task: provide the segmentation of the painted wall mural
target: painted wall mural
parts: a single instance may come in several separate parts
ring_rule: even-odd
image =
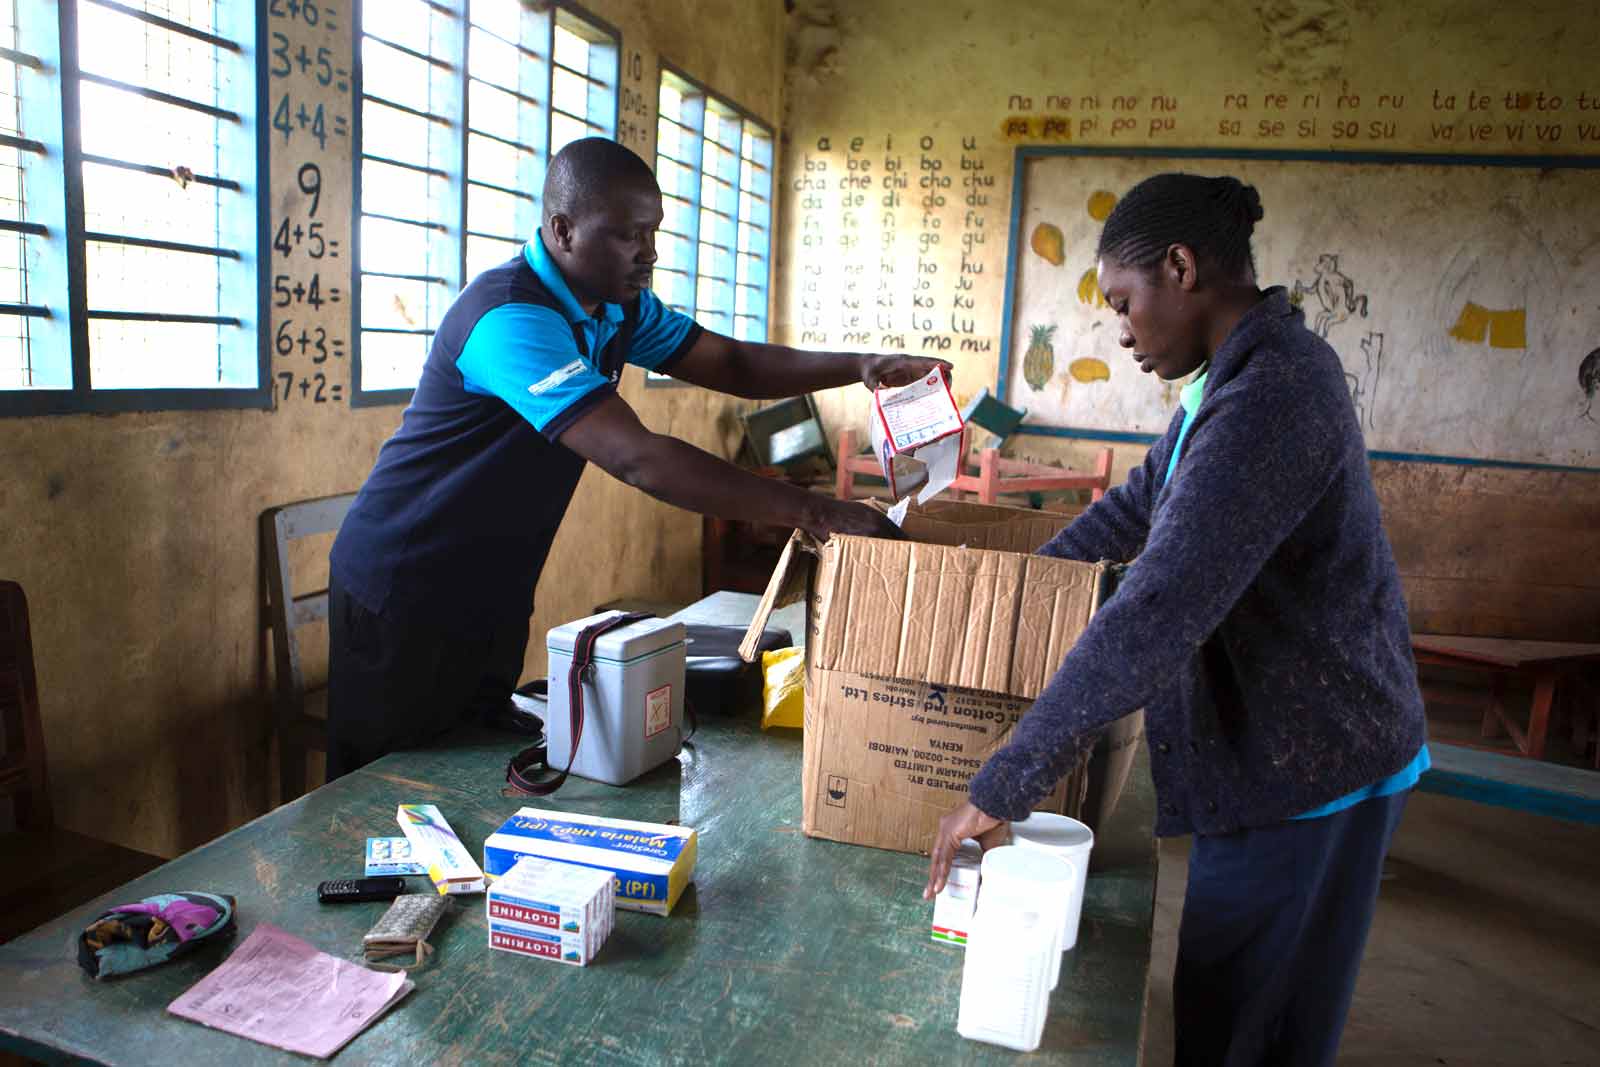
[[[1118,325],[1099,293],[1093,254],[1100,227],[1121,193],[1146,176],[1168,170],[1234,175],[1258,187],[1266,214],[1254,237],[1260,284],[1285,286],[1311,327],[1337,350],[1368,445],[1380,452],[1600,467],[1600,424],[1590,412],[1600,388],[1600,273],[1600,217],[1593,208],[1598,178],[1593,169],[1334,162],[1296,159],[1173,159],[1078,155],[1038,148],[1023,158],[1022,195],[1013,237],[1010,345],[1002,367],[1002,397],[1028,409],[1029,424],[1085,431],[1164,433],[1176,409],[1176,385],[1142,374],[1118,343]],[[1581,355],[1575,383],[1573,353]]]

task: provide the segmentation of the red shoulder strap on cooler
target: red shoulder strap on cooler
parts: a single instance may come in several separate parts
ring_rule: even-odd
[[[509,791],[517,795],[546,796],[558,790],[568,778],[582,737],[585,715],[583,700],[583,685],[592,668],[594,647],[598,639],[606,633],[653,616],[647,612],[619,614],[584,628],[575,638],[572,660],[568,674],[568,701],[571,743],[566,767],[552,778],[536,780],[529,773],[541,769],[548,770],[548,723],[546,727],[546,743],[535,745],[518,752],[507,765],[506,776]]]

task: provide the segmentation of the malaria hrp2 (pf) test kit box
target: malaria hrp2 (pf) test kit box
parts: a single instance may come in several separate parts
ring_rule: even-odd
[[[615,878],[615,907],[667,916],[692,877],[698,842],[696,831],[686,827],[523,807],[484,842],[484,869],[492,880],[506,873],[525,855],[611,871]]]

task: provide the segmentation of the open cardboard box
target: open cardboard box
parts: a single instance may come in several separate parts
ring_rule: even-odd
[[[811,836],[908,852],[928,852],[939,818],[965,797],[969,781],[1049,681],[1108,591],[1110,567],[1031,555],[1073,517],[1065,514],[936,500],[909,513],[904,522],[907,542],[837,534],[823,543],[797,530],[784,548],[740,651],[749,660],[772,609],[806,598],[808,608],[802,829]],[[1038,809],[1082,815],[1090,772],[1085,759]],[[1131,716],[1114,726],[1106,749],[1125,764],[1115,776],[1119,792],[1143,721]]]

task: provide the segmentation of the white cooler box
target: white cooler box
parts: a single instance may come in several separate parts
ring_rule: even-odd
[[[650,617],[603,634],[594,645],[591,674],[583,683],[584,726],[571,774],[619,786],[676,756],[683,737],[686,632],[683,624]],[[584,628],[622,613],[606,612],[551,629],[547,635],[548,671],[548,703],[546,715],[547,765],[555,771],[566,767],[572,745],[568,684],[576,638]]]

